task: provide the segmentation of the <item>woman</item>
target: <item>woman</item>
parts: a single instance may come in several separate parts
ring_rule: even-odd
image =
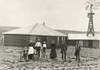
[[[55,59],[57,57],[56,50],[56,45],[53,39],[51,46],[50,58],[51,59]]]
[[[35,50],[34,49],[32,44],[28,44],[29,47],[28,52],[28,59],[34,59],[34,55],[33,55]]]

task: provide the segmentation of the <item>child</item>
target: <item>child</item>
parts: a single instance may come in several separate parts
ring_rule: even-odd
[[[47,45],[45,41],[43,43],[43,51],[46,55],[46,51]]]
[[[23,52],[23,57],[26,61],[28,58],[28,49],[25,45]]]
[[[43,43],[43,55],[46,60],[46,51],[47,45],[45,41]]]

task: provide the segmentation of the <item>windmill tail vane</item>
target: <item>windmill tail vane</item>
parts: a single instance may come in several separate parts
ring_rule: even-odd
[[[97,2],[95,6],[98,7],[100,6],[100,2]]]

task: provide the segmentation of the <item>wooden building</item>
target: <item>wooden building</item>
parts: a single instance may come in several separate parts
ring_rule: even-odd
[[[37,25],[33,25],[26,27],[24,27],[16,29],[6,32],[2,33],[3,35],[3,39],[4,37],[3,41],[5,46],[24,46],[28,44],[28,43],[32,41],[33,42],[35,43],[38,38],[42,41],[40,42],[46,41],[48,46],[49,47],[53,39],[54,40],[55,40],[56,44],[57,42],[58,47],[61,41],[66,39],[67,35],[64,34],[60,32],[56,31],[53,29],[49,27],[44,24],[43,25],[41,24],[35,24]]]
[[[74,42],[75,45],[75,41],[79,41],[80,45],[84,47],[91,48],[99,48],[100,46],[100,34],[95,34],[95,36],[86,36],[86,34],[68,34],[68,37],[70,42]]]

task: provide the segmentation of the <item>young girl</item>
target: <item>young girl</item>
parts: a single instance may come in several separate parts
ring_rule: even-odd
[[[43,57],[46,58],[45,55],[46,57],[46,51],[47,45],[45,41],[43,43]]]
[[[23,52],[23,57],[26,61],[28,58],[28,49],[25,45]]]

